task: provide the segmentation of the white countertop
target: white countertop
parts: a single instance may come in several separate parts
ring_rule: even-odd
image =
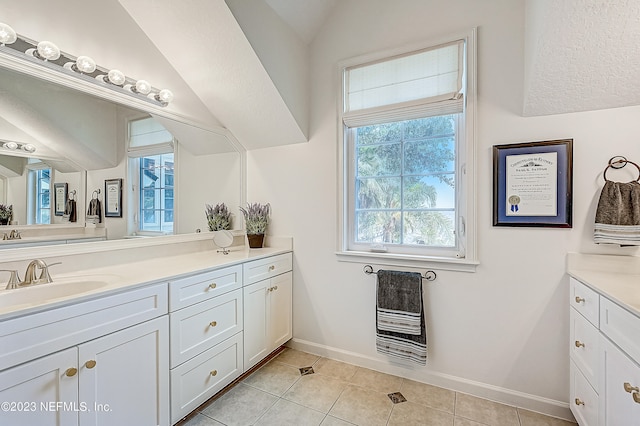
[[[589,255],[573,253],[569,253],[567,260],[567,273],[584,284],[610,299],[629,311],[640,317],[640,258],[631,256]]]
[[[86,270],[80,270],[67,274],[56,274],[52,271],[53,283],[49,284],[38,284],[32,287],[8,290],[0,289],[0,321],[58,307],[106,296],[133,288],[156,283],[165,282],[186,276],[279,254],[290,252],[290,248],[271,248],[249,249],[243,247],[231,251],[227,256],[214,250],[209,250],[128,263],[109,267]],[[37,291],[36,287],[54,285],[58,283],[62,284],[73,281],[77,282],[84,279],[88,281],[105,281],[106,285],[96,289],[76,294],[35,302],[8,305],[2,301],[3,295],[10,297],[10,292],[22,292]]]

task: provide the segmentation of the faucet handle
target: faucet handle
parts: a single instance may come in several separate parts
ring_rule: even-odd
[[[43,261],[44,265],[41,269],[41,273],[39,278],[38,281],[44,283],[50,283],[53,281],[49,272],[49,267],[56,265],[62,264],[62,262],[58,262],[52,263],[47,265]]]
[[[21,281],[18,275],[18,271],[16,270],[3,270],[5,269],[1,270],[0,271],[10,272],[11,273],[10,278],[6,287],[6,289],[14,289],[18,288]]]

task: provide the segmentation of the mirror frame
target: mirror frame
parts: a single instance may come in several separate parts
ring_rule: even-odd
[[[93,96],[151,114],[167,118],[222,136],[235,148],[240,157],[240,205],[246,204],[247,182],[246,150],[227,128],[209,126],[183,115],[153,104],[100,86],[49,67],[51,65],[32,63],[26,58],[21,58],[4,46],[0,46],[0,67],[56,84]],[[109,251],[119,249],[159,245],[166,244],[168,238],[172,242],[203,240],[211,237],[204,232],[200,233],[171,235],[140,239],[107,240],[98,242],[78,243],[61,246],[45,246],[29,248],[2,249],[3,261],[17,260],[32,257],[45,257],[59,255],[70,255],[91,252]],[[101,249],[100,244],[106,245]]]

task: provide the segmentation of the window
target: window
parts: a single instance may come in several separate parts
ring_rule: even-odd
[[[28,224],[51,224],[51,218],[50,190],[51,182],[51,168],[41,168],[35,169],[29,171],[28,183],[29,187]]]
[[[471,33],[444,44],[381,56],[358,58],[342,66],[341,148],[342,168],[341,227],[339,254],[342,260],[359,260],[363,258],[385,259],[387,264],[421,261],[455,264],[451,269],[472,270],[475,266],[473,192],[473,119],[475,112],[475,70],[474,59],[475,33]]]
[[[136,228],[131,231],[139,234],[170,234],[174,232],[174,207],[175,185],[174,137],[162,125],[152,118],[145,118],[129,122],[129,146],[130,168],[132,176],[132,201],[136,207],[133,214],[133,222]]]

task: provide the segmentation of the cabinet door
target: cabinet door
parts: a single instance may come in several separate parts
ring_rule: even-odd
[[[601,343],[603,350],[602,360],[604,373],[604,395],[601,413],[604,417],[604,425],[612,426],[623,425],[640,426],[640,390],[634,390],[640,388],[640,367],[607,339],[603,337]]]
[[[18,426],[57,426],[78,425],[78,411],[82,409],[78,402],[77,348],[71,348],[0,372],[0,402],[5,404],[0,412],[0,424]]]
[[[270,285],[270,280],[263,280],[243,288],[244,316],[244,370],[246,371],[270,353],[268,341],[269,337],[268,296]]]
[[[79,391],[80,401],[85,401],[92,407],[90,411],[79,413],[82,426],[103,426],[120,425],[153,426],[169,424],[169,376],[168,317],[164,316],[103,337],[79,346]]]
[[[269,338],[270,352],[287,342],[292,336],[292,273],[288,272],[272,279],[269,294],[269,317],[270,321],[269,328],[270,335]]]

